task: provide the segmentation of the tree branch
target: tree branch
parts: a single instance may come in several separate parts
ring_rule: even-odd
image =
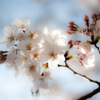
[[[98,85],[99,87],[92,92],[84,96],[77,100],[85,100],[92,97],[93,96],[99,92],[100,92],[100,82],[93,80],[84,75],[81,74],[75,71],[71,68],[69,66],[67,63],[67,62],[64,63],[67,65],[58,65],[58,67],[66,67],[72,71],[73,73],[85,78],[91,82],[92,82]]]
[[[100,51],[99,48],[96,44],[92,44],[95,46],[99,53],[100,55]]]
[[[90,98],[96,94],[100,92],[100,87],[99,87],[90,93],[78,99],[79,100],[85,100],[89,98]]]

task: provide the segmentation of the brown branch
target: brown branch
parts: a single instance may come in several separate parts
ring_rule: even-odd
[[[99,48],[96,44],[92,44],[95,46],[99,53],[100,55],[100,51]]]
[[[67,62],[64,63],[67,65],[58,65],[58,67],[66,67],[72,71],[73,73],[85,78],[91,82],[92,82],[98,85],[99,87],[92,92],[84,96],[77,100],[85,100],[92,97],[93,96],[99,92],[100,92],[100,82],[93,80],[84,75],[81,74],[75,71],[71,68],[69,66],[67,63]]]
[[[85,78],[91,82],[96,83],[94,84],[100,85],[100,82],[96,81],[93,80],[84,75],[81,74],[75,71],[71,68],[70,68],[68,64],[66,62],[66,66],[64,65],[57,65],[60,67],[66,67],[72,71],[73,73]]]
[[[86,100],[86,99],[90,98],[96,94],[100,92],[100,85],[99,87],[90,93],[78,99],[79,100]]]

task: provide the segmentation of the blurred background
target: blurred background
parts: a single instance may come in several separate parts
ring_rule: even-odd
[[[15,18],[18,18],[24,21],[24,18],[27,17],[31,20],[31,26],[32,24],[37,25],[39,29],[43,30],[44,26],[48,27],[51,31],[58,29],[60,29],[62,33],[66,35],[67,39],[67,41],[71,39],[76,39],[80,38],[82,40],[86,40],[87,38],[88,37],[78,35],[74,36],[70,36],[65,33],[68,29],[68,22],[73,21],[82,28],[85,28],[85,24],[83,20],[84,16],[87,15],[91,18],[91,14],[100,12],[100,0],[0,0],[0,38],[1,40],[4,36],[4,27],[7,26],[11,26],[11,22],[13,22]],[[54,80],[55,81],[51,82],[51,86],[54,90],[54,92],[50,93],[45,96],[38,97],[37,100],[64,100],[76,100],[82,96],[89,93],[98,87],[98,86],[94,84],[83,78],[73,74],[69,69],[65,68],[57,68],[53,70],[51,70],[51,76]],[[7,70],[5,65],[3,64],[1,65],[0,66],[0,100],[33,100],[37,99],[33,97],[31,93],[32,84],[30,83],[26,83],[25,81],[25,77],[24,77],[20,75],[19,76],[15,78],[15,74],[13,71]],[[100,65],[99,61],[100,57],[98,56],[97,56],[95,62],[95,67],[88,69],[84,68],[79,64],[73,60],[68,62],[71,68],[80,73],[86,75],[92,79],[100,81]],[[98,93],[90,99],[87,100],[100,100],[100,93]],[[0,44],[0,50],[6,50],[5,46]],[[96,49],[95,51],[95,55],[98,55],[98,53]]]

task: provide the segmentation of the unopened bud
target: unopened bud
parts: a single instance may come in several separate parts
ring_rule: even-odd
[[[75,31],[70,30],[69,29],[66,33],[70,35],[71,34],[75,34]]]
[[[72,48],[73,47],[72,40],[69,40],[68,42],[69,48]]]
[[[75,24],[73,23],[75,22],[70,22],[68,25],[70,29],[70,30],[75,31],[77,31],[78,26]]]
[[[89,26],[89,18],[86,14],[84,20],[85,22],[85,24],[88,28]]]
[[[96,30],[95,26],[93,25],[89,28],[93,31]]]
[[[95,14],[91,15],[92,19],[94,22],[97,21],[97,14],[93,13]]]
[[[97,15],[97,20],[99,20],[100,18],[100,11]]]
[[[89,36],[89,32],[86,32],[85,35],[88,36]]]

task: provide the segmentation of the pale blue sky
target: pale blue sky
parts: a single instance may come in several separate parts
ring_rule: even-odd
[[[4,37],[3,30],[5,26],[11,26],[11,21],[12,23],[14,19],[17,18],[21,19],[23,21],[25,17],[28,17],[30,19],[31,23],[31,25],[33,24],[37,25],[40,29],[43,29],[44,26],[47,26],[50,30],[61,29],[62,33],[65,34],[65,32],[68,28],[68,23],[71,21],[73,21],[81,27],[85,27],[84,20],[83,22],[84,15],[88,14],[90,17],[90,14],[87,9],[76,0],[45,0],[42,2],[43,0],[0,0],[0,39],[2,39]],[[53,96],[54,93],[51,93],[51,95],[43,96],[38,99],[39,100],[45,100],[49,99],[56,100],[54,99],[61,100],[66,100],[65,97],[68,100],[74,100],[73,97],[80,97],[77,95],[83,95],[87,92],[91,91],[97,87],[96,85],[87,81],[82,78],[75,75],[69,70],[65,68],[55,68],[57,69],[51,71],[52,73],[52,75],[51,75],[54,80],[54,83],[59,85],[60,89],[61,87],[61,92],[59,92]],[[2,64],[1,66],[0,64],[0,100],[34,100],[31,94],[32,83],[26,83],[25,81],[25,77],[20,75],[16,78],[14,72],[6,69],[6,66]],[[92,74],[91,73],[92,73],[94,69],[93,68],[88,70],[81,68],[77,63],[75,67],[74,64],[75,66],[75,62],[73,62],[72,67],[74,70],[76,67],[77,71],[78,71],[89,76],[90,77],[98,80],[99,79],[100,80],[98,76],[96,76],[96,73]],[[100,94],[98,94],[92,98],[89,100],[100,100],[97,98],[100,98]],[[6,50],[6,47],[2,45],[0,45],[0,50]],[[63,90],[65,94],[65,95],[60,97],[60,96],[62,93]],[[67,35],[67,39],[69,39],[72,37],[68,36]],[[87,73],[91,72],[90,74]]]

